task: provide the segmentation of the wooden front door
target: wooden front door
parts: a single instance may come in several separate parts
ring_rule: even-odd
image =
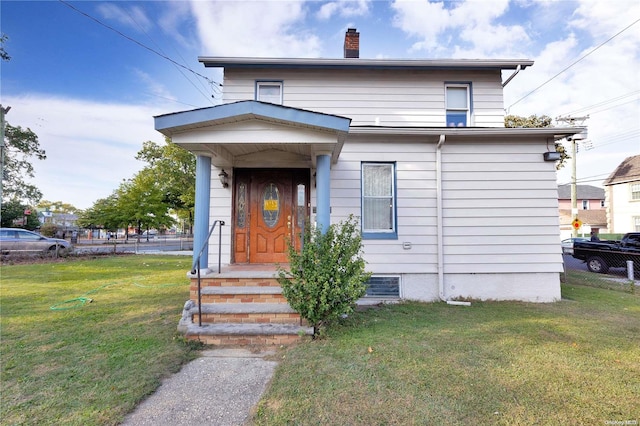
[[[293,240],[298,248],[299,235],[308,215],[308,193],[309,171],[297,169],[236,169],[234,173],[235,204],[234,209],[234,262],[239,263],[284,263],[288,262],[287,241]]]

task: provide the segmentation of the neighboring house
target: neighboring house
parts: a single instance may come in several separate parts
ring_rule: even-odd
[[[606,193],[608,226],[610,232],[615,233],[640,232],[640,154],[626,158],[611,174],[604,183]]]
[[[48,211],[42,211],[38,213],[39,221],[43,224],[48,223],[56,225],[59,228],[60,232],[66,232],[79,229],[77,225],[78,215],[71,213],[57,213],[53,212],[46,210]]]
[[[577,217],[584,225],[577,231],[580,236],[584,235],[589,236],[592,230],[598,233],[608,233],[605,203],[605,194],[604,189],[589,185],[576,185]],[[574,217],[572,213],[571,188],[571,184],[558,185],[558,198],[561,234],[562,239],[571,237],[573,231],[572,224]]]
[[[286,241],[295,237],[309,220],[323,229],[352,215],[360,216],[365,256],[374,283],[384,282],[398,298],[427,301],[461,299],[512,300],[547,302],[560,300],[559,273],[563,270],[560,243],[555,162],[542,156],[556,140],[580,132],[583,128],[504,128],[503,88],[516,73],[534,64],[529,60],[403,60],[358,58],[359,34],[351,29],[346,33],[344,59],[306,59],[200,57],[205,67],[224,68],[223,105],[155,116],[155,128],[197,156],[196,210],[194,236],[196,251],[206,240],[209,227],[216,220],[223,220],[221,253],[222,265],[242,265],[259,269],[260,265],[287,262]],[[210,240],[201,268],[205,278],[217,275],[218,237]]]

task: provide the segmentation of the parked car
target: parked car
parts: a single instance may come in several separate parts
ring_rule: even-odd
[[[585,261],[590,272],[605,273],[611,268],[621,268],[626,267],[626,261],[632,261],[635,272],[640,271],[640,233],[629,233],[624,235],[620,241],[593,241],[577,242],[574,247],[573,257]]]
[[[589,238],[577,237],[573,237],[575,238],[568,238],[561,241],[562,253],[565,254],[573,254],[573,250],[574,244],[576,241],[580,242],[585,241],[589,241]]]
[[[0,228],[0,251],[2,254],[13,253],[42,253],[53,252],[57,250],[61,250],[68,251],[72,249],[72,245],[67,241],[63,239],[52,238],[46,237],[34,232],[19,228]]]

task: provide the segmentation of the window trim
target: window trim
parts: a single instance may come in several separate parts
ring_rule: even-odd
[[[459,127],[457,126],[450,126],[448,122],[447,117],[450,111],[453,113],[456,112],[460,113],[462,112],[466,112],[466,127],[472,127],[473,107],[472,82],[460,82],[452,81],[444,83],[444,89],[445,119],[445,127]],[[448,88],[465,88],[467,93],[467,106],[465,109],[457,108],[449,108],[448,103],[447,105],[448,100],[447,91]]]
[[[398,239],[398,234],[397,229],[398,225],[397,220],[397,166],[396,162],[370,161],[362,161],[360,169],[361,200],[361,228],[362,238],[372,240],[376,239],[381,240],[391,240]],[[388,230],[365,230],[364,227],[364,186],[364,166],[369,164],[386,165],[390,165],[392,170],[392,189],[391,199],[393,204],[392,213],[392,229]]]
[[[255,100],[262,102],[269,102],[267,101],[262,101],[259,96],[260,92],[260,86],[279,86],[280,90],[279,99],[279,105],[283,105],[283,96],[284,82],[281,80],[255,80]]]

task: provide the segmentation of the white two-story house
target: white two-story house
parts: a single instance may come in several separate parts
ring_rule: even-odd
[[[503,87],[518,73],[533,65],[533,60],[403,60],[358,58],[359,34],[351,28],[345,36],[345,57],[340,59],[199,57],[206,68],[224,68],[223,103],[217,106],[156,116],[156,129],[197,156],[195,247],[206,240],[210,224],[223,220],[220,251],[221,264],[253,266],[287,261],[286,241],[295,237],[308,221],[322,228],[353,215],[360,217],[365,257],[373,276],[372,289],[379,283],[385,296],[424,301],[470,299],[548,302],[560,300],[559,273],[563,271],[560,243],[554,141],[579,132],[581,128],[504,128]],[[211,238],[200,268],[203,275],[217,275],[218,238]]]

